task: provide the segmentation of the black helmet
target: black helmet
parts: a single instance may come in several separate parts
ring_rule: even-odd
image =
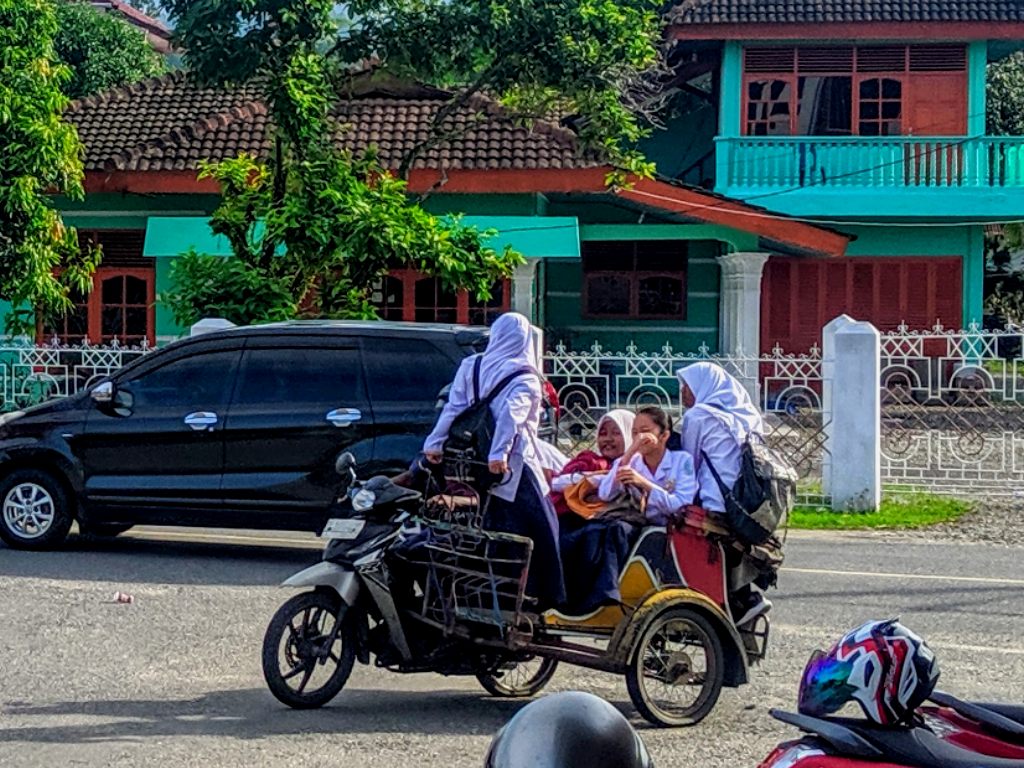
[[[609,703],[591,694],[573,691],[554,694],[530,703],[522,709],[495,735],[485,762],[485,768],[630,768],[654,768],[644,743],[623,715]]]

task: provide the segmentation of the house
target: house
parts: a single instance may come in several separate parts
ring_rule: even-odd
[[[551,123],[520,126],[492,102],[480,96],[448,118],[452,138],[417,157],[408,179],[412,193],[429,193],[423,205],[437,214],[459,213],[481,228],[498,230],[494,245],[510,244],[529,258],[508,283],[498,285],[488,305],[445,290],[437,279],[397,269],[377,287],[376,300],[384,318],[413,320],[483,322],[512,306],[548,327],[549,335],[572,344],[629,344],[656,350],[671,338],[677,347],[696,349],[703,343],[735,349],[758,316],[748,285],[734,270],[745,252],[771,252],[803,259],[840,257],[850,237],[672,180],[644,180],[627,189],[609,190],[604,182],[610,169],[581,153],[572,132]],[[167,285],[168,269],[174,258],[192,246],[203,252],[228,255],[227,244],[211,235],[206,219],[218,201],[216,184],[196,177],[199,162],[268,151],[268,113],[255,86],[226,91],[196,87],[177,72],[77,101],[68,114],[86,146],[85,201],[58,201],[67,221],[77,227],[82,238],[102,244],[105,255],[94,289],[58,327],[40,331],[47,340],[55,335],[68,342],[162,342],[184,332],[155,298]],[[338,145],[356,151],[376,145],[383,163],[394,169],[413,145],[427,136],[429,124],[450,95],[434,89],[369,78],[335,108]]]
[[[904,322],[910,327],[964,327],[983,320],[984,224],[1024,216],[1024,137],[986,136],[986,64],[1020,48],[1024,35],[1024,2],[1004,0],[684,0],[670,15],[670,35],[677,40],[687,111],[647,148],[663,173],[708,186],[720,195],[837,229],[853,238],[843,258],[807,260],[775,252],[763,267],[760,345],[765,351],[778,344],[790,351],[802,351],[818,341],[822,324],[843,311],[889,330]],[[761,266],[751,255],[746,278],[754,282]],[[697,137],[688,142],[669,141],[676,134]]]

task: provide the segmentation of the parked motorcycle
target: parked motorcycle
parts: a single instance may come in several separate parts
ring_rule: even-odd
[[[420,531],[411,519],[422,510],[422,494],[379,476],[364,482],[357,477],[353,455],[345,453],[337,457],[336,470],[343,479],[342,492],[321,535],[327,541],[321,562],[290,577],[282,586],[311,588],[287,600],[274,615],[265,633],[262,657],[264,677],[275,698],[294,708],[316,708],[330,701],[346,684],[356,660],[399,672],[433,672],[445,675],[474,675],[491,695],[512,697],[531,695],[541,689],[554,673],[558,662],[447,636],[441,629],[423,621],[410,628],[409,610],[400,603],[419,603],[424,596],[411,573],[395,574],[402,560],[388,556],[400,543],[400,535],[414,539]],[[395,595],[393,586],[409,587],[405,594]],[[408,571],[419,571],[414,562],[406,564]]]
[[[846,635],[829,653],[816,652],[806,667],[800,686],[799,713],[771,710],[772,716],[805,732],[804,738],[779,745],[759,768],[955,768],[1024,768],[1024,706],[967,702],[933,688],[938,678],[938,665],[926,643],[895,621],[870,623]],[[832,716],[843,704],[856,701],[866,716],[862,719]]]

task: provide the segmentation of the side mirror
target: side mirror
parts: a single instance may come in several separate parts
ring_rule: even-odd
[[[339,455],[336,460],[335,467],[336,472],[340,475],[350,474],[357,463],[352,453],[346,451],[340,454]]]
[[[106,405],[113,403],[116,390],[114,383],[110,381],[104,381],[90,391],[90,395],[92,400],[97,404]]]

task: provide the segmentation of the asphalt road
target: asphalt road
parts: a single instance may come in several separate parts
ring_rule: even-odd
[[[267,620],[288,594],[274,585],[318,557],[315,540],[301,535],[137,530],[109,543],[75,540],[61,552],[26,553],[0,548],[0,766],[222,766],[226,768],[265,766],[443,766],[450,768],[480,766],[491,734],[522,704],[487,698],[472,680],[425,675],[404,676],[358,667],[345,691],[325,710],[297,713],[278,704],[265,689],[259,666],[260,645]],[[790,731],[769,719],[769,706],[792,706],[800,669],[813,648],[828,645],[844,630],[867,619],[896,615],[929,639],[941,659],[943,687],[964,696],[1007,700],[1024,696],[1024,549],[867,535],[791,535],[780,589],[774,593],[774,636],[769,660],[756,671],[751,686],[724,693],[717,711],[697,728],[670,731],[649,729],[632,713],[623,682],[612,676],[562,667],[551,689],[582,688],[607,697],[635,719],[659,766],[753,767]],[[131,606],[111,602],[118,589],[135,595]]]

